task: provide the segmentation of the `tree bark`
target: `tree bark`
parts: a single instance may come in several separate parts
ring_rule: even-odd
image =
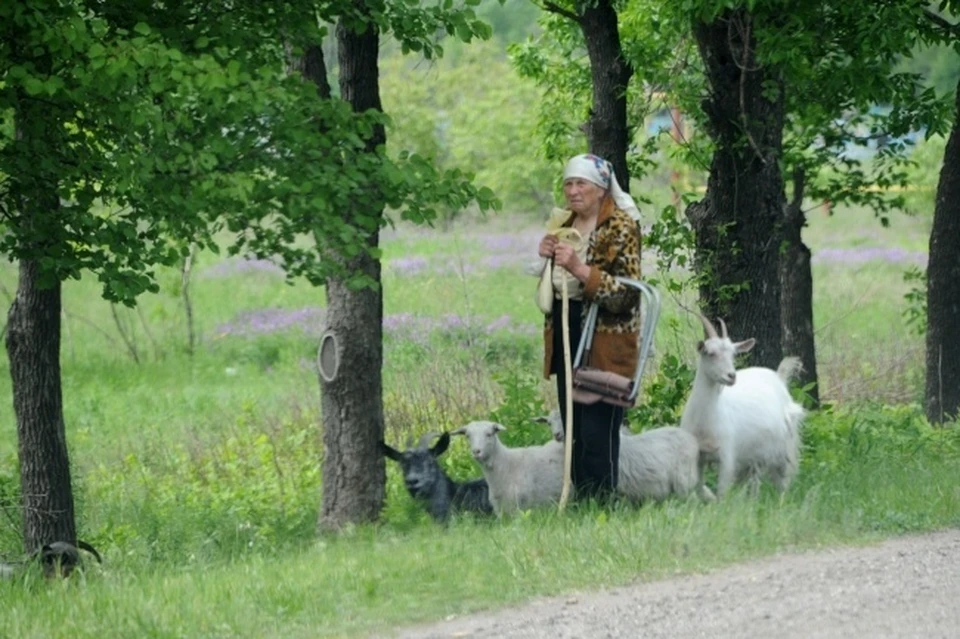
[[[593,102],[586,130],[590,152],[612,162],[618,182],[623,189],[629,193],[630,174],[626,160],[629,143],[631,138],[627,122],[627,88],[634,71],[623,55],[618,28],[618,17],[611,0],[599,0],[595,3],[589,3],[578,20],[586,45],[591,68],[593,95]]]
[[[707,120],[707,130],[716,146],[711,164],[706,197],[686,211],[695,232],[695,267],[701,280],[700,290],[701,304],[707,317],[726,319],[733,336],[757,338],[757,345],[750,353],[750,364],[777,367],[782,357],[781,334],[781,295],[779,275],[780,221],[784,206],[784,187],[779,165],[782,148],[784,105],[782,84],[770,69],[763,68],[757,60],[750,13],[742,9],[726,11],[711,23],[695,22],[694,30],[711,90],[703,105]]]
[[[62,405],[62,394],[60,370],[61,304],[61,285],[58,280],[48,287],[41,287],[39,264],[31,259],[20,262],[18,287],[15,299],[9,310],[6,339],[18,432],[25,552],[33,553],[49,542],[61,541],[76,545],[75,515]]]
[[[304,78],[314,84],[317,88],[319,96],[323,99],[331,99],[331,87],[328,80],[323,51],[321,44],[312,44],[305,47],[302,56],[292,56],[291,47],[287,46],[288,67],[292,73],[299,73]]]
[[[811,267],[811,252],[802,240],[802,230],[806,225],[805,215],[802,208],[805,177],[801,169],[794,174],[794,198],[785,208],[783,231],[784,235],[783,249],[780,261],[782,345],[783,353],[800,357],[803,367],[797,379],[801,386],[811,385],[807,393],[814,407],[819,407],[818,377],[813,326],[813,283]]]
[[[933,223],[930,239],[927,272],[927,310],[925,412],[930,423],[938,424],[957,418],[960,407],[960,296],[960,131],[956,119],[947,143],[938,184]],[[960,118],[960,84],[955,98],[957,115]]]
[[[327,328],[339,337],[341,373],[330,382],[321,381],[322,418],[325,453],[322,470],[323,500],[318,526],[320,531],[336,531],[348,524],[375,521],[383,506],[386,477],[385,463],[378,450],[378,443],[383,437],[382,372],[382,330],[383,308],[380,261],[365,253],[348,261],[349,271],[365,273],[377,283],[376,287],[357,290],[334,278],[327,282]],[[341,97],[350,103],[355,111],[382,110],[379,92],[378,51],[379,33],[371,19],[363,33],[356,33],[339,24],[337,28],[339,55]],[[387,140],[383,126],[377,126],[367,145],[367,151],[372,153]],[[371,207],[370,192],[358,193],[356,207]],[[379,232],[373,231],[366,239],[372,249],[378,246]],[[380,202],[378,212],[382,216],[383,206]]]

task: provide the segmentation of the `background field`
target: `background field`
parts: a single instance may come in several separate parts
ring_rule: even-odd
[[[923,339],[904,323],[905,269],[924,265],[929,219],[896,215],[885,229],[866,211],[811,211],[806,239],[814,254],[816,332],[824,411],[811,417],[805,429],[805,457],[799,480],[783,502],[767,491],[756,502],[737,495],[715,506],[676,502],[659,507],[574,510],[560,517],[548,509],[501,522],[458,519],[445,529],[435,526],[407,496],[391,464],[384,523],[351,530],[339,538],[317,538],[314,530],[320,497],[319,393],[313,357],[323,320],[324,294],[302,283],[285,285],[280,271],[268,263],[199,255],[190,286],[199,344],[189,355],[179,272],[161,273],[161,293],[143,298],[138,310],[112,307],[100,298],[95,280],[65,284],[62,355],[65,411],[81,536],[105,551],[105,564],[68,583],[47,585],[32,575],[0,585],[0,637],[340,636],[546,594],[698,570],[789,547],[809,547],[960,524],[960,441],[956,429],[930,430],[917,404],[922,388]],[[493,415],[510,426],[509,443],[543,441],[547,434],[526,419],[550,406],[552,389],[540,379],[540,316],[532,300],[535,279],[526,272],[541,232],[538,216],[513,214],[459,222],[444,231],[403,226],[384,231],[385,401],[388,440],[400,444],[409,436]],[[0,377],[0,504],[0,557],[15,558],[22,548],[16,514],[16,427],[11,407],[9,375]],[[691,366],[697,326],[668,298],[647,382],[663,379],[657,372],[667,356]],[[480,473],[458,440],[443,459],[450,473],[463,479]],[[0,293],[8,298],[16,289],[16,269],[6,264],[0,268]]]

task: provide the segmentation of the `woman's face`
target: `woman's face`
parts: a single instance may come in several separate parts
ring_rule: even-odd
[[[586,214],[599,211],[600,204],[606,192],[603,188],[585,179],[573,177],[564,181],[563,189],[568,208],[578,214]]]

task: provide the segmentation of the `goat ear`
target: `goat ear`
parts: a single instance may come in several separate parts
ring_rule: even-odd
[[[378,442],[381,453],[386,457],[395,461],[399,461],[401,457],[401,453],[395,449],[386,444],[382,441]]]
[[[703,354],[704,350],[705,343],[704,340],[699,340],[696,345],[696,349],[699,354]]]
[[[749,339],[739,342],[734,343],[735,351],[736,353],[740,354],[748,352],[755,346],[756,342],[755,338],[749,338]]]
[[[439,456],[448,448],[450,441],[450,434],[444,431],[440,436],[437,442],[430,450],[431,454],[435,457]]]
[[[507,431],[506,427],[498,423],[493,423],[493,433],[498,432]]]
[[[466,433],[465,429],[466,428],[462,427],[455,430],[449,432],[450,435],[465,435]]]
[[[535,423],[548,423],[550,422],[549,417],[544,415],[540,415],[540,416],[533,417],[532,420]]]

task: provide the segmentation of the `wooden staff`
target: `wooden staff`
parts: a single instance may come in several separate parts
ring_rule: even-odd
[[[565,421],[564,428],[565,432],[564,445],[564,474],[562,490],[558,508],[562,513],[569,498],[572,482],[573,426],[572,369],[572,363],[569,328],[569,296],[567,284],[568,275],[566,270],[561,270],[562,336],[565,379]],[[570,228],[558,229],[557,235],[562,240],[577,248],[583,240],[582,236],[574,229]]]
[[[567,286],[567,274],[565,270],[561,274],[562,288],[561,292],[562,310],[562,336],[565,379],[565,413],[564,466],[563,485],[558,509],[561,513],[564,509],[569,498],[571,487],[573,440],[572,426],[573,422],[572,369],[569,322],[569,296]]]

